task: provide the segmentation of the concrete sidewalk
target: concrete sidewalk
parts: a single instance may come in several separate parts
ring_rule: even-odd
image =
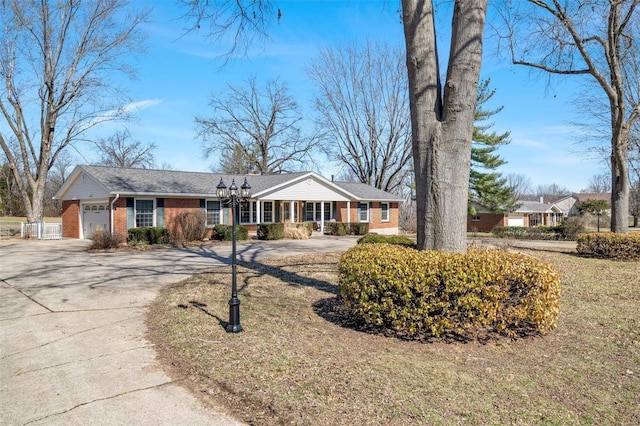
[[[177,381],[167,376],[156,361],[154,348],[145,338],[145,318],[147,307],[162,287],[179,281],[195,273],[223,265],[229,261],[230,244],[188,249],[166,249],[143,252],[108,253],[85,253],[87,242],[75,240],[56,241],[20,241],[0,242],[0,425],[40,424],[127,424],[136,425],[155,424],[231,425],[240,423],[220,411],[206,408]],[[345,250],[356,243],[354,238],[317,237],[309,240],[242,243],[238,244],[238,257],[245,261],[315,252]]]

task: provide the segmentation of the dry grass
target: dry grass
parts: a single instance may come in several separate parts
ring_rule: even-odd
[[[336,291],[338,253],[293,257],[240,267],[238,279],[244,333],[226,335],[222,326],[227,318],[230,287],[230,268],[223,268],[194,277],[164,292],[151,307],[148,322],[150,338],[156,345],[160,358],[175,377],[181,377],[198,396],[222,405],[239,419],[258,425],[293,424],[325,425],[348,424],[404,425],[409,424],[640,424],[640,264],[582,258],[562,252],[534,251],[528,253],[552,264],[561,271],[563,290],[562,308],[558,329],[545,337],[516,340],[497,340],[487,343],[416,343],[356,331],[334,323],[328,310]]]

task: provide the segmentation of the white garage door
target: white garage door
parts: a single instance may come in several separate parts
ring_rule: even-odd
[[[523,227],[524,225],[524,216],[522,215],[512,215],[510,214],[508,218],[508,226],[516,226]]]
[[[82,224],[83,228],[83,235],[85,239],[91,239],[96,229],[108,230],[109,212],[107,204],[104,204],[85,204],[83,208]]]

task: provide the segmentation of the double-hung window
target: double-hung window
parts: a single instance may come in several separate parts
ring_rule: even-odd
[[[381,215],[381,222],[389,222],[390,218],[389,215],[389,203],[380,203]]]
[[[144,227],[154,227],[154,199],[136,199],[135,202],[135,226],[139,228]]]
[[[324,216],[322,214],[322,206],[323,202],[306,202],[305,220],[309,222],[320,222],[322,216],[324,221],[327,222],[331,220],[332,215],[331,211],[332,207],[331,203],[325,202],[324,205]]]
[[[262,220],[262,222],[267,223],[271,223],[274,221],[273,212],[273,202],[269,201],[263,203]]]
[[[220,201],[206,201],[206,222],[207,226],[212,226],[221,223],[221,208]]]
[[[240,203],[240,223],[256,223],[256,201],[245,202]]]
[[[358,218],[359,222],[369,222],[369,207],[368,203],[358,203],[358,212],[359,210]]]

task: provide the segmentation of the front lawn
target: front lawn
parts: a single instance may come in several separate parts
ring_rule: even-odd
[[[558,328],[546,336],[515,340],[501,338],[487,343],[417,343],[360,332],[341,326],[330,311],[336,291],[338,253],[297,256],[240,266],[238,280],[243,334],[226,334],[221,325],[227,320],[231,278],[229,266],[198,275],[163,292],[151,306],[148,319],[149,335],[168,371],[206,401],[222,406],[240,420],[257,425],[296,424],[320,425],[495,424],[640,424],[640,264],[581,258],[566,252],[537,250],[527,253],[550,263],[561,272],[562,300]]]

